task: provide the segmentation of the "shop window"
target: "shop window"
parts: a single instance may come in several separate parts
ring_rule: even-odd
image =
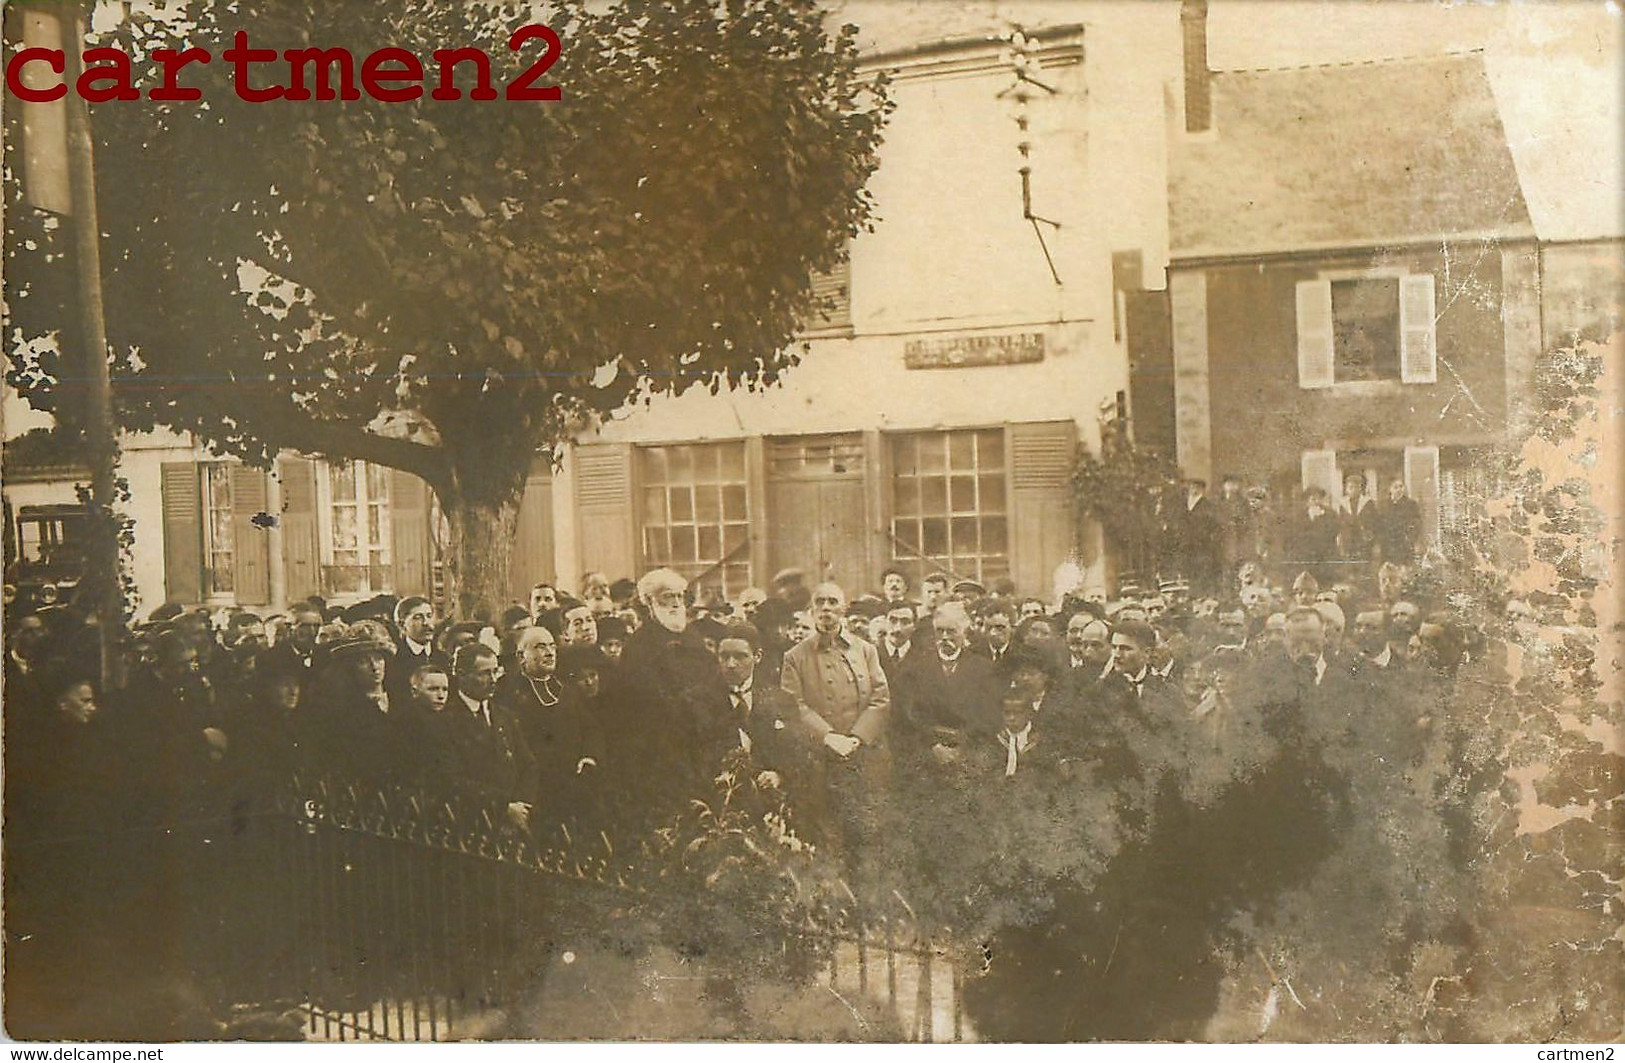
[[[915,432],[891,438],[892,477],[892,559],[912,572],[915,582],[933,572],[947,572],[957,579],[972,578],[984,583],[1010,575],[1004,433],[1002,429]]]
[[[640,512],[644,561],[647,568],[668,567],[687,577],[695,586],[709,588],[731,598],[751,585],[752,575],[749,542],[750,513],[743,442],[646,447],[639,449],[639,481],[642,491]]]

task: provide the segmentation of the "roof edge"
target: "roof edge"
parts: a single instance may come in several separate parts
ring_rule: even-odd
[[[1463,231],[1422,235],[1412,234],[1401,237],[1376,238],[1356,243],[1331,241],[1287,246],[1263,247],[1237,249],[1203,248],[1170,251],[1170,266],[1194,267],[1223,262],[1317,257],[1333,253],[1361,253],[1398,248],[1411,249],[1451,242],[1495,241],[1520,244],[1541,242],[1532,225],[1520,225],[1501,230]]]

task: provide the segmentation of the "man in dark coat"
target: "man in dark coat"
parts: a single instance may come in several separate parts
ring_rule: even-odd
[[[715,657],[707,653],[689,627],[686,600],[687,580],[670,569],[658,569],[645,574],[638,584],[638,598],[649,618],[627,640],[618,671],[622,682],[615,707],[612,739],[633,750],[644,766],[635,784],[653,810],[695,797],[709,787],[711,775],[700,751],[714,747],[722,719],[714,709],[720,702],[723,686]]]
[[[1294,571],[1309,571],[1320,582],[1328,585],[1336,579],[1337,573],[1339,523],[1323,488],[1312,486],[1305,490],[1303,502],[1289,526],[1285,562]]]
[[[274,673],[294,672],[302,677],[302,693],[309,693],[315,674],[314,662],[317,639],[322,627],[322,614],[313,604],[301,603],[290,609],[289,622],[284,630],[286,635],[265,653],[260,665],[263,670]]]
[[[435,614],[433,605],[424,597],[413,595],[402,598],[396,605],[394,616],[400,635],[396,650],[389,661],[386,676],[386,688],[398,702],[405,703],[411,699],[410,676],[421,665],[433,663],[445,668],[448,664],[434,647]]]
[[[1375,524],[1376,544],[1382,561],[1408,565],[1415,559],[1421,536],[1422,515],[1419,503],[1408,495],[1404,480],[1396,477],[1389,485],[1389,502],[1377,512]]]
[[[453,657],[452,688],[443,713],[435,719],[434,734],[436,785],[496,811],[520,829],[527,826],[537,796],[527,788],[532,776],[528,754],[517,735],[517,725],[495,708],[499,671],[498,654],[486,645],[475,643],[460,648]]]
[[[757,768],[775,773],[783,780],[805,781],[813,747],[811,734],[801,722],[797,705],[781,688],[758,683],[757,669],[762,656],[760,636],[753,624],[735,623],[725,627],[717,649],[719,667],[728,692],[727,721],[731,732],[724,732],[723,751],[737,747],[746,750]]]
[[[1011,669],[1015,620],[1015,609],[1009,602],[1002,599],[986,599],[980,606],[983,638],[972,647],[973,652],[989,661],[993,666],[996,677],[1001,686],[1009,681]]]
[[[939,607],[933,618],[936,652],[918,655],[904,670],[907,696],[899,701],[899,730],[904,747],[916,770],[930,771],[929,763],[945,764],[956,760],[959,747],[972,737],[985,738],[997,733],[1002,722],[999,706],[1000,685],[992,663],[985,657],[966,652],[971,621],[962,604],[949,603]]]

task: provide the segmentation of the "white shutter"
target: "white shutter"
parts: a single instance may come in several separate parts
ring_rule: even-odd
[[[1422,534],[1425,548],[1431,548],[1439,542],[1439,451],[1437,446],[1406,446],[1404,456],[1405,481],[1408,495],[1418,502],[1421,512]]]
[[[1320,487],[1327,491],[1329,500],[1334,503],[1341,495],[1337,453],[1331,450],[1303,451],[1301,458],[1301,488]]]
[[[1434,383],[1436,379],[1435,280],[1431,273],[1403,276],[1400,281],[1401,355],[1401,378],[1404,383]]]
[[[1330,282],[1322,280],[1298,282],[1296,286],[1296,309],[1299,383],[1301,388],[1318,388],[1331,386],[1334,382],[1333,314]]]

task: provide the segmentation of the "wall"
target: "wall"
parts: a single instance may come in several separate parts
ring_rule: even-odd
[[[1095,344],[1092,324],[1078,323],[998,330],[1043,333],[1045,345],[1044,361],[1029,364],[941,369],[908,369],[904,363],[904,347],[910,339],[937,339],[986,334],[978,330],[814,340],[802,363],[785,375],[780,386],[752,393],[725,393],[714,396],[697,387],[679,398],[660,400],[611,420],[599,431],[582,436],[581,442],[650,442],[741,438],[751,435],[789,435],[870,428],[897,430],[999,423],[1009,420],[1077,419],[1091,445],[1098,442],[1095,420],[1100,402],[1126,386],[1126,366]]]
[[[1356,445],[1401,446],[1408,442],[1481,444],[1498,438],[1506,428],[1505,348],[1501,312],[1501,258],[1492,252],[1477,257],[1453,248],[1448,256],[1438,251],[1346,256],[1206,267],[1206,326],[1212,475],[1234,472],[1259,483],[1296,473],[1303,449],[1345,449]],[[1299,388],[1297,378],[1295,285],[1325,269],[1353,269],[1399,264],[1436,275],[1438,383],[1363,382],[1313,390]],[[1180,320],[1181,287],[1174,285],[1175,319]]]
[[[1542,332],[1543,347],[1549,348],[1567,341],[1576,333],[1588,333],[1600,339],[1625,329],[1625,242],[1616,240],[1545,245],[1541,250]]]

